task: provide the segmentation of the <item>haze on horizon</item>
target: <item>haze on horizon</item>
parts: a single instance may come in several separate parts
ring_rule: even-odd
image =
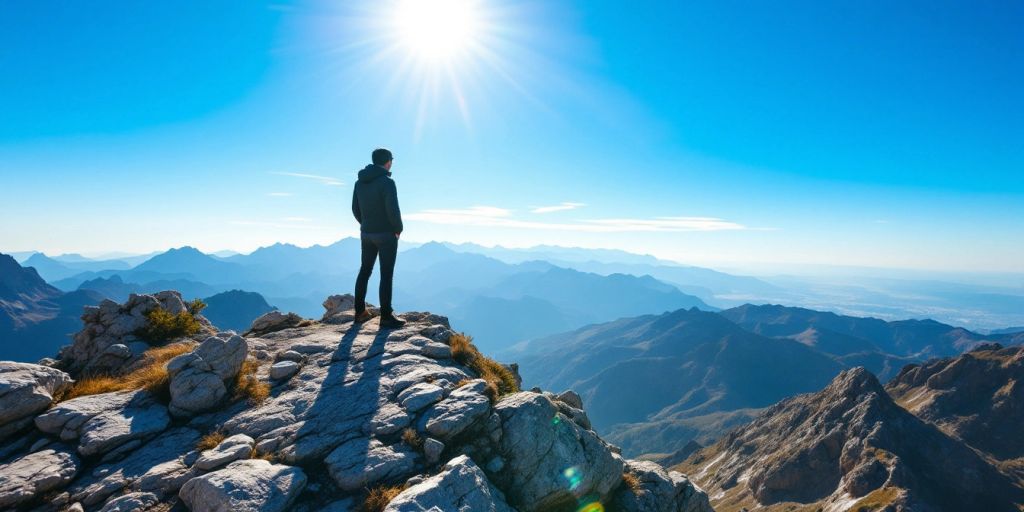
[[[864,4],[843,6],[791,1],[766,6],[696,1],[634,10],[618,2],[437,0],[427,12],[407,0],[382,2],[309,1],[225,6],[189,1],[167,6],[114,1],[87,5],[45,1],[0,5],[0,252],[146,253],[189,244],[207,252],[227,249],[244,252],[277,242],[324,245],[358,232],[348,209],[353,179],[375,146],[390,146],[410,242],[437,240],[520,247],[542,244],[617,249],[718,268],[843,266],[1024,273],[1024,70],[1023,5]]]

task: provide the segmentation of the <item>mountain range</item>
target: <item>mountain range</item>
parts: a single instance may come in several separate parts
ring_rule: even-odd
[[[46,283],[32,267],[22,268],[11,256],[0,254],[0,343],[0,359],[31,361],[55,355],[58,348],[68,342],[68,336],[82,328],[81,317],[83,306],[98,303],[102,296],[92,291],[77,291],[66,293]]]
[[[686,471],[709,495],[716,511],[761,510],[965,510],[1018,511],[1024,504],[1024,459],[1019,432],[1024,417],[1021,381],[1024,376],[1024,348],[989,344],[959,356],[906,367],[885,388],[863,367],[844,371],[821,391],[789,398],[765,410],[749,424],[734,429],[716,443],[692,455],[675,469]]]
[[[399,258],[395,291],[397,310],[422,310],[442,306],[447,308],[456,327],[474,333],[483,347],[490,350],[517,342],[615,318],[684,307],[715,308],[672,285],[647,276],[624,274],[602,275],[560,267],[544,261],[531,260],[513,264],[472,252],[458,252],[440,243],[428,243],[404,250]],[[152,293],[166,289],[176,289],[189,298],[203,298],[235,289],[259,293],[267,302],[310,318],[320,312],[322,297],[351,290],[358,267],[360,247],[358,239],[347,238],[330,245],[302,248],[287,244],[275,244],[244,255],[212,256],[188,246],[158,254],[130,268],[121,260],[111,260],[109,268],[101,269],[108,262],[93,262],[88,271],[75,266],[80,262],[61,261],[36,253],[24,261],[39,264],[56,287],[68,291],[91,290],[113,300],[124,301],[130,293]],[[534,319],[526,324],[504,313],[513,310]],[[372,277],[369,300],[375,302],[376,276]],[[644,261],[654,258],[636,257]]]
[[[716,313],[693,309],[622,319],[523,343],[500,354],[503,358],[522,362],[524,382],[550,389],[574,389],[590,404],[591,419],[595,427],[631,455],[650,453],[672,454],[694,441],[704,444],[713,441],[730,428],[750,420],[765,407],[790,396],[820,389],[844,369],[863,366],[886,381],[898,374],[904,366],[926,360],[934,354],[956,354],[987,343],[1021,344],[1024,339],[1021,335],[984,335],[932,321],[906,321],[890,322],[773,305],[746,305]]]
[[[529,261],[513,264],[471,252],[457,252],[439,243],[430,243],[405,250],[399,260],[395,306],[400,310],[423,310],[440,306],[448,308],[455,327],[474,334],[482,348],[493,351],[521,341],[616,318],[686,307],[715,308],[674,286],[650,277],[621,274],[601,275],[559,267],[545,261]],[[153,293],[168,289],[178,290],[187,298],[207,298],[237,289],[259,294],[262,301],[307,317],[317,315],[322,297],[351,289],[359,260],[359,240],[345,239],[331,245],[303,248],[279,243],[247,254],[223,257],[211,256],[189,246],[160,253],[130,268],[118,259],[116,269],[83,270],[74,266],[82,262],[51,259],[37,252],[24,261],[39,264],[55,281],[55,287],[89,298],[84,304],[98,302],[97,296],[123,302],[132,293]],[[233,328],[243,328],[245,315],[255,315],[260,308],[251,309],[231,322]],[[51,348],[67,342],[63,335],[48,339],[43,345]],[[371,281],[369,301],[375,302],[376,279]],[[94,261],[90,268],[99,268],[107,263]],[[216,317],[216,307],[207,312]],[[48,351],[31,353],[51,355]]]

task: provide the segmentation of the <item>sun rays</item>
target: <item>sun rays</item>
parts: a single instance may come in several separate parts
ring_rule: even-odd
[[[347,15],[338,30],[341,47],[335,49],[345,62],[361,69],[361,75],[382,82],[377,88],[377,98],[385,107],[382,112],[396,105],[409,115],[395,121],[411,124],[416,140],[434,124],[454,119],[472,133],[474,115],[491,108],[510,91],[530,101],[535,101],[523,83],[544,66],[540,53],[531,48],[531,43],[537,39],[524,21],[515,2],[498,3],[481,0],[390,0],[368,4]]]

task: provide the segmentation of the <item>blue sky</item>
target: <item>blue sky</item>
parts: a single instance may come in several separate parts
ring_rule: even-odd
[[[443,56],[426,56],[396,19],[415,0],[364,2],[92,2],[4,2],[0,14],[0,250],[62,252],[152,251],[188,244],[207,250],[248,250],[275,242],[328,243],[358,231],[347,209],[354,175],[377,145],[392,148],[409,241],[442,240],[523,246],[543,243],[625,249],[713,267],[750,268],[764,264],[819,264],[952,270],[1024,272],[1024,39],[1024,4],[1013,2],[670,2],[433,0],[464,6],[475,28]],[[416,24],[445,23],[417,15]]]

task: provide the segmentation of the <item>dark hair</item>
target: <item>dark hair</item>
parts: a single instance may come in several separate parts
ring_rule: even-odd
[[[383,165],[392,160],[393,156],[391,152],[387,149],[381,148],[377,148],[372,153],[372,160],[373,164],[379,165]]]

